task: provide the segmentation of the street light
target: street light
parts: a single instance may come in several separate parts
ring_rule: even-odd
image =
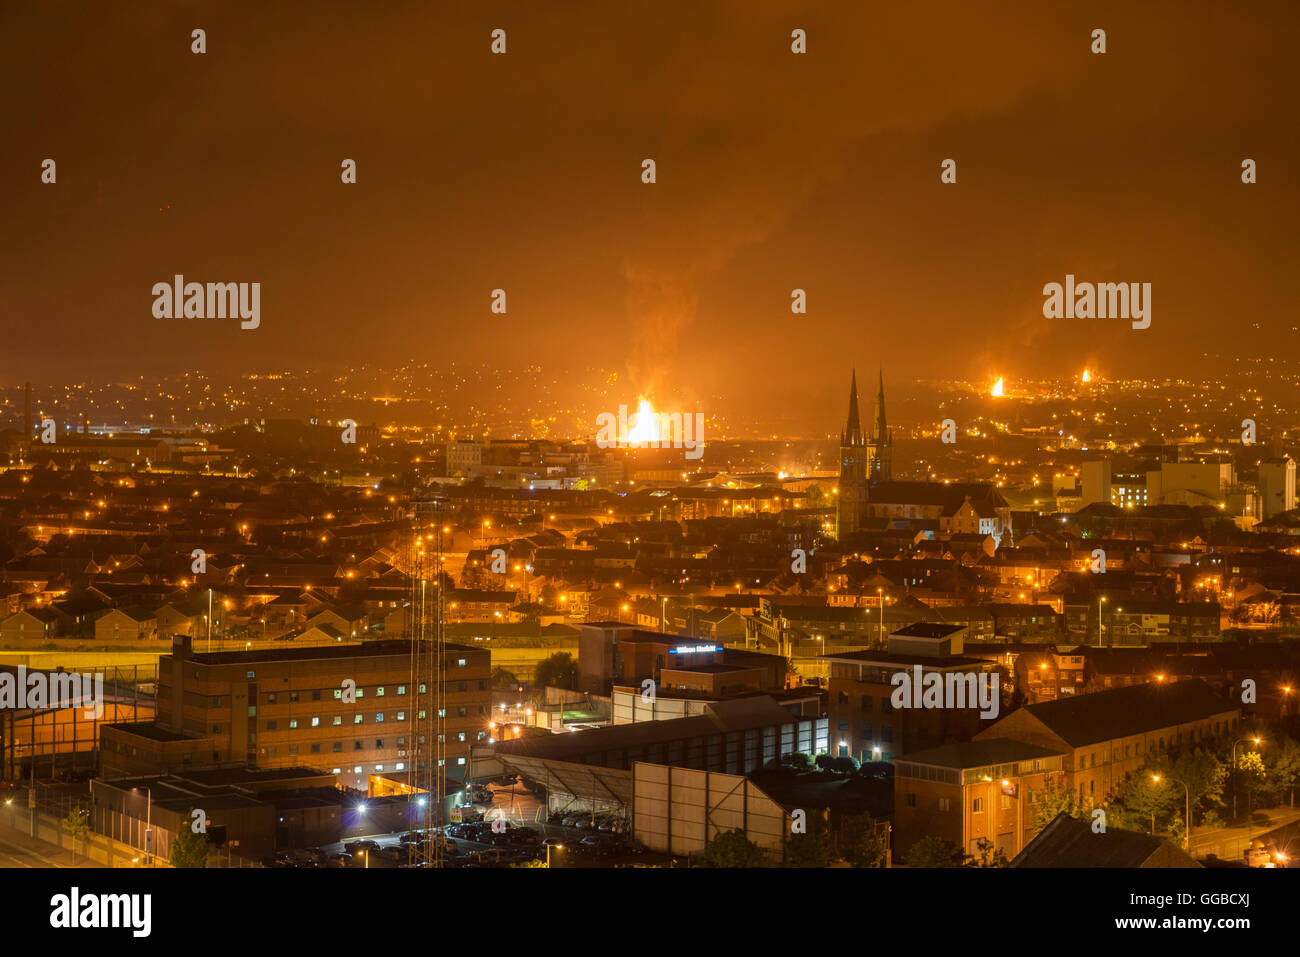
[[[546,864],[547,868],[551,868],[551,852],[553,848],[562,851],[564,848],[563,844],[553,845],[548,844],[546,848]]]
[[[1191,825],[1190,802],[1190,790],[1186,783],[1171,777],[1170,780],[1183,786],[1186,794],[1186,799],[1184,837],[1184,847],[1186,851],[1190,852],[1190,835]],[[1152,777],[1154,782],[1159,783],[1161,780],[1161,776],[1153,774]]]

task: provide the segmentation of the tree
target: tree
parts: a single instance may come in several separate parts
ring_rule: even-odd
[[[885,866],[886,849],[877,823],[868,813],[845,815],[841,829],[840,856],[853,867],[868,867],[872,868]]]
[[[1000,848],[995,848],[993,842],[986,838],[981,838],[976,841],[976,848],[979,853],[978,857],[967,854],[964,862],[964,866],[980,868],[1003,867],[1007,866],[1008,859],[1004,851]]]
[[[1065,786],[1062,782],[1049,778],[1034,805],[1034,814],[1032,824],[1033,829],[1037,831],[1044,828],[1061,813],[1082,820],[1086,818],[1087,811],[1080,800],[1076,791]]]
[[[806,818],[807,829],[804,833],[792,834],[787,840],[784,866],[802,868],[824,868],[829,866],[834,856],[833,844],[828,826],[822,813],[815,811]]]
[[[1271,756],[1273,760],[1271,771],[1273,782],[1278,789],[1279,798],[1285,793],[1289,806],[1295,807],[1295,790],[1300,781],[1300,744],[1289,738],[1283,738]]]
[[[1184,796],[1181,787],[1170,786],[1163,773],[1161,782],[1154,781],[1151,775],[1161,773],[1158,765],[1147,764],[1137,774],[1131,774],[1122,781],[1116,792],[1115,801],[1116,808],[1108,813],[1108,826],[1123,827],[1126,822],[1133,828],[1149,829],[1153,835],[1159,828],[1160,822],[1177,806],[1182,806]]]
[[[171,843],[169,862],[175,868],[206,868],[209,845],[206,833],[195,833],[191,826],[187,826],[193,819],[193,808],[187,814],[178,833]]]
[[[540,687],[552,686],[574,690],[578,679],[578,664],[569,652],[558,652],[538,663],[534,683]]]
[[[909,867],[957,867],[962,852],[956,844],[932,835],[927,835],[913,844],[907,855],[906,862]]]
[[[510,689],[516,687],[519,683],[516,675],[499,666],[493,668],[491,674],[491,681],[494,688]]]
[[[767,862],[763,850],[755,843],[749,840],[741,828],[725,832],[720,832],[707,844],[705,849],[698,859],[698,866],[717,868],[752,868],[765,866]]]
[[[805,752],[793,752],[783,756],[780,760],[780,763],[797,771],[807,771],[811,769],[812,765],[812,760]]]
[[[90,831],[89,818],[90,811],[86,809],[73,808],[64,818],[62,824],[63,828],[73,839],[74,843],[79,840],[83,842],[83,856],[85,851],[84,844]]]
[[[1204,803],[1214,807],[1223,805],[1222,796],[1227,776],[1227,768],[1210,752],[1199,748],[1193,752],[1184,752],[1169,767],[1168,778],[1184,783],[1189,790],[1193,827],[1196,819],[1198,806]],[[1160,775],[1165,776],[1163,771],[1157,771]]]

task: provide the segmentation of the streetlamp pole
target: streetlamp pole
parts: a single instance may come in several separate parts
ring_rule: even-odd
[[[1190,853],[1190,835],[1191,825],[1190,802],[1190,790],[1188,786],[1185,782],[1171,777],[1169,780],[1184,786],[1186,798],[1185,812],[1184,845],[1184,849]],[[1153,775],[1153,780],[1158,783],[1161,779],[1159,775]],[[1154,831],[1154,812],[1153,814],[1153,833]]]
[[[146,828],[145,842],[146,860],[147,866],[152,866],[153,849],[152,845],[151,812],[151,788],[146,785],[147,805]],[[139,787],[131,789],[138,792]]]

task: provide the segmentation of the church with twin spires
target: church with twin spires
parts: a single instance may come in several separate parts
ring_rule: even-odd
[[[887,429],[883,383],[883,370],[880,375],[872,429],[869,436],[862,433],[855,369],[852,376],[847,423],[841,435],[836,536],[841,537],[860,528],[864,516],[869,487],[879,482],[892,481],[892,433]]]

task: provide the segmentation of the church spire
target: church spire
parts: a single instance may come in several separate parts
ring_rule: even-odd
[[[841,437],[841,447],[859,447],[865,444],[860,422],[858,393],[856,382],[856,370],[854,369],[852,374],[847,425]]]
[[[885,409],[885,400],[883,382],[883,368],[879,374],[879,383],[875,409],[872,438],[878,444],[886,442],[888,438]]]

